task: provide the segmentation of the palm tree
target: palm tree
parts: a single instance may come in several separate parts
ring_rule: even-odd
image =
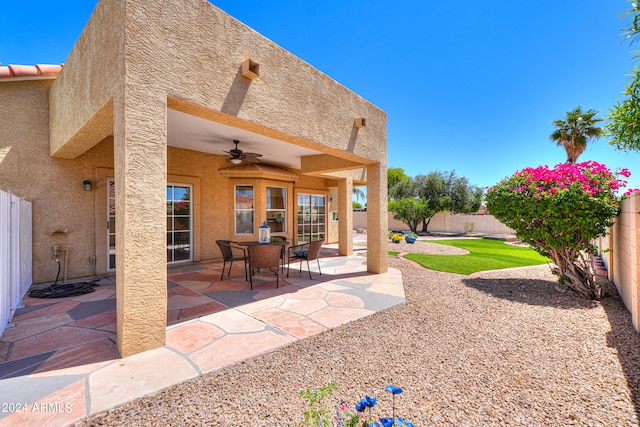
[[[566,112],[566,120],[556,120],[552,122],[556,128],[550,136],[550,140],[556,142],[558,146],[563,146],[567,154],[567,162],[571,164],[575,164],[578,157],[585,151],[588,141],[592,139],[594,140],[601,136],[605,135],[604,129],[596,125],[604,119],[596,117],[599,112],[592,109],[583,112],[580,105],[573,110]]]
[[[352,189],[353,196],[355,196],[356,200],[358,203],[361,196],[363,199],[364,200],[366,196],[363,190],[359,187],[354,186]]]

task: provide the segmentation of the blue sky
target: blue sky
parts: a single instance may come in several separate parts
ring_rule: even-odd
[[[603,118],[621,95],[633,64],[629,46],[621,43],[619,32],[624,24],[619,15],[629,5],[626,0],[540,0],[533,2],[506,0],[469,1],[409,0],[400,2],[335,0],[312,2],[281,0],[211,0],[215,5],[386,111],[388,123],[388,162],[390,167],[402,167],[411,176],[436,170],[453,170],[480,186],[491,185],[518,169],[544,164],[553,165],[566,160],[565,152],[547,139],[553,129],[551,122],[576,106],[599,110]],[[5,64],[63,63],[96,4],[95,0],[59,2],[33,0],[26,2],[8,2],[0,15],[0,63]],[[640,187],[640,153],[620,153],[601,139],[589,146],[578,161],[596,160],[614,169],[624,167],[631,169],[630,187]]]

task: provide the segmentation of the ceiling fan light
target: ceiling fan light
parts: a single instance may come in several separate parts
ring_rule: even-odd
[[[236,164],[237,165],[241,163],[242,161],[241,159],[237,158],[233,158],[229,160],[232,164]]]

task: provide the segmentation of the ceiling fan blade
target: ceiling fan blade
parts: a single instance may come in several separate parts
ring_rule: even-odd
[[[249,157],[253,158],[262,157],[262,155],[257,153],[254,153],[246,152],[241,155],[245,157],[245,158],[249,158]]]

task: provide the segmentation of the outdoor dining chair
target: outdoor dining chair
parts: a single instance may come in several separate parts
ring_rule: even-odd
[[[263,268],[270,270],[276,275],[276,288],[279,288],[279,275],[281,259],[281,246],[277,245],[259,244],[261,245],[256,245],[248,246],[248,257],[249,273],[250,289],[253,289],[253,275]]]
[[[245,276],[245,280],[248,280],[247,265],[247,253],[245,248],[240,247],[233,245],[235,242],[227,240],[215,240],[220,249],[222,253],[223,257],[223,268],[221,278],[223,280],[227,262],[231,263],[230,264],[229,269],[227,276],[230,276],[231,269],[234,261],[244,261]],[[234,249],[243,253],[241,254],[234,253]]]
[[[287,277],[289,277],[290,264],[293,262],[300,261],[300,267],[299,271],[301,275],[303,261],[306,261],[310,279],[312,279],[309,263],[310,260],[316,260],[317,262],[319,273],[322,275],[319,262],[319,255],[321,248],[324,243],[324,240],[318,240],[306,243],[288,247],[288,258]]]
[[[272,244],[273,242],[284,243],[281,247],[281,272],[284,273],[286,254],[287,241],[287,237],[285,236],[272,236],[271,239]]]

